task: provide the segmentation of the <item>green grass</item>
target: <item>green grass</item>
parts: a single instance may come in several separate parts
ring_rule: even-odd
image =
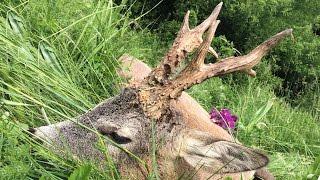
[[[62,159],[40,144],[31,140],[24,131],[29,127],[34,127],[56,122],[64,118],[77,116],[101,101],[118,93],[121,80],[115,72],[118,57],[127,52],[154,67],[164,53],[166,42],[161,42],[157,36],[145,30],[135,31],[129,28],[134,20],[129,18],[129,11],[123,12],[122,5],[116,6],[112,5],[112,1],[66,1],[30,0],[22,3],[6,2],[1,5],[0,30],[0,117],[0,177],[6,179],[61,179],[83,177],[111,179],[119,177],[111,161],[107,167],[102,170],[94,165],[79,161],[70,157]],[[244,75],[231,76],[221,79],[217,77],[193,88],[188,92],[195,98],[208,110],[213,106],[218,107],[228,107],[241,118],[238,126],[237,137],[244,144],[259,148],[267,152],[272,160],[268,168],[280,179],[304,179],[309,174],[320,173],[315,167],[319,161],[314,160],[320,156],[320,127],[317,115],[309,112],[304,108],[293,108],[282,99],[275,96],[273,89],[279,81],[270,74],[270,68],[266,62],[258,67],[258,77],[254,79],[248,78]],[[157,172],[150,175],[150,179],[157,176]],[[158,167],[154,162],[153,167]]]
[[[294,108],[280,98],[276,97],[269,84],[262,83],[257,79],[253,79],[248,77],[246,81],[242,81],[238,84],[227,79],[225,83],[220,79],[213,79],[195,87],[190,90],[190,94],[194,97],[208,110],[214,106],[220,108],[225,107],[229,108],[240,117],[238,124],[238,128],[236,136],[240,141],[247,145],[261,149],[271,156],[271,161],[268,167],[279,179],[304,179],[310,172],[310,168],[315,158],[320,157],[320,128],[319,121],[313,116],[311,112],[307,112],[298,108]]]
[[[117,59],[124,53],[129,53],[139,58],[157,59],[160,52],[154,52],[148,47],[162,48],[156,47],[156,37],[145,31],[138,32],[132,32],[128,30],[131,20],[127,18],[124,11],[124,16],[120,15],[121,7],[113,6],[111,1],[100,2],[64,1],[54,2],[44,0],[42,1],[30,1],[14,7],[1,6],[3,16],[0,20],[0,75],[1,107],[0,114],[3,115],[0,126],[1,132],[1,163],[0,177],[7,179],[18,179],[46,177],[52,179],[67,178],[76,167],[81,167],[83,163],[71,158],[61,159],[44,147],[30,140],[24,130],[28,127],[35,127],[56,122],[62,119],[79,115],[101,101],[118,93],[121,80],[115,72],[115,68],[118,66]],[[96,177],[117,177],[111,163],[103,172],[93,165],[90,175]]]

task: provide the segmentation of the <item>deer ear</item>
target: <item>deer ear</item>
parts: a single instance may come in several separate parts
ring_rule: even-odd
[[[195,168],[202,168],[207,171],[211,173],[217,173],[221,174],[226,173],[233,173],[254,170],[264,167],[268,164],[268,158],[264,155],[258,151],[233,142],[219,140],[213,137],[207,133],[194,130],[190,130],[181,134],[179,141],[181,146],[179,148],[179,156],[183,158],[188,164]]]

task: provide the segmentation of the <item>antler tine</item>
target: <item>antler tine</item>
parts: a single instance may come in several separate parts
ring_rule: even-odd
[[[198,66],[200,68],[201,65],[204,64],[204,60],[206,56],[208,51],[211,47],[210,46],[212,41],[215,34],[215,32],[220,22],[220,20],[214,20],[216,21],[212,22],[210,27],[208,31],[207,37],[206,37],[205,41],[203,41],[199,48],[198,53],[192,61],[190,65],[193,66]]]
[[[189,19],[190,11],[188,10],[184,17],[183,23],[179,32],[178,31],[178,35],[179,33],[183,33],[187,31],[190,31],[189,24]]]
[[[188,21],[190,12],[186,13],[182,26],[171,48],[160,63],[144,80],[138,90],[138,98],[147,117],[160,118],[166,111],[169,106],[169,101],[180,96],[183,91],[191,87],[195,84],[198,84],[211,77],[219,76],[237,71],[245,72],[254,77],[257,73],[251,69],[258,63],[265,54],[285,37],[292,34],[292,29],[288,29],[277,34],[266,41],[254,49],[248,54],[243,56],[226,58],[213,64],[204,64],[204,60],[208,52],[218,55],[217,54],[210,45],[214,37],[218,25],[220,21],[216,19],[222,7],[222,3],[219,3],[215,8],[212,13],[205,21],[195,28],[190,30]],[[187,53],[192,51],[199,47],[193,60],[180,72],[175,76],[170,77],[170,76],[181,61],[185,59]],[[204,42],[202,38],[203,33],[209,28]]]
[[[259,63],[263,56],[275,46],[283,39],[287,36],[292,35],[292,29],[287,29],[275,35],[264,42],[258,46],[248,54],[243,56],[235,57],[229,57],[222,60],[213,64],[203,64],[206,53],[204,53],[212,37],[211,36],[212,30],[209,34],[207,40],[203,43],[202,48],[196,56],[194,61],[197,61],[196,68],[193,62],[186,67],[172,82],[175,86],[170,88],[172,89],[170,96],[172,98],[178,97],[182,91],[189,88],[195,84],[200,83],[209,78],[226,74],[238,71],[244,71],[250,75],[254,77],[257,73],[251,69]],[[214,25],[212,25],[213,30]]]
[[[207,30],[211,23],[212,22],[216,20],[219,14],[223,4],[223,2],[220,2],[214,9],[209,17],[205,20],[199,25],[194,28],[194,31],[197,31],[203,33],[204,33],[206,29]]]
[[[201,81],[211,77],[218,76],[226,74],[237,71],[247,71],[250,76],[250,74],[255,75],[256,73],[250,68],[252,68],[259,63],[263,56],[264,56],[275,46],[283,39],[287,36],[292,35],[292,29],[287,29],[275,35],[264,42],[258,46],[248,54],[243,56],[227,58],[216,63],[203,66],[202,72],[204,73],[202,77],[200,77]]]
[[[217,60],[219,57],[219,56],[217,52],[210,46],[208,52],[209,50],[209,54],[210,52]]]
[[[248,54],[243,56],[236,57],[232,57],[224,59],[219,62],[212,64],[210,64],[203,66],[203,72],[205,72],[203,76],[201,81],[211,77],[218,76],[226,74],[237,71],[246,71],[250,74],[255,75],[256,73],[250,68],[252,68],[259,63],[263,56],[265,55],[275,46],[283,39],[287,36],[292,35],[292,29],[287,29],[275,35],[264,42],[258,46]]]
[[[182,60],[184,60],[187,54],[193,51],[194,49],[199,47],[203,41],[202,37],[203,33],[207,30],[212,22],[215,22],[217,17],[219,14],[223,4],[222,2],[216,6],[211,14],[208,18],[195,28],[190,30],[189,25],[189,20],[190,10],[186,14],[183,23],[176,39],[175,39],[171,49],[167,53],[161,62],[150,74],[145,80],[150,84],[158,83],[162,84],[167,82],[169,75],[172,74]],[[218,54],[211,47],[206,49],[211,53],[218,59]]]
[[[255,77],[256,76],[256,72],[252,69],[251,69],[244,70],[245,73],[252,77]]]

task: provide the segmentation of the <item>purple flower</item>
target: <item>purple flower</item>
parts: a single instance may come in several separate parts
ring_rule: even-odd
[[[210,118],[212,121],[213,122],[223,128],[226,129],[230,128],[231,129],[235,129],[235,126],[238,119],[238,117],[232,114],[231,113],[229,109],[225,108],[224,108],[219,111],[215,108],[212,108],[211,112],[210,113]]]

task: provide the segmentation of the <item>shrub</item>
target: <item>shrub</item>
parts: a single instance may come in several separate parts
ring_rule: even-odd
[[[293,41],[288,40],[282,43],[281,47],[276,48],[267,58],[273,68],[270,69],[274,75],[282,79],[283,85],[277,89],[279,95],[288,96],[287,100],[294,102],[293,104],[298,105],[296,96],[303,94],[304,90],[316,87],[315,80],[320,74],[320,63],[319,49],[320,43],[319,36],[317,35],[319,23],[318,8],[320,5],[320,1],[316,0],[306,0],[302,1],[286,0],[271,0],[245,1],[225,0],[223,9],[219,17],[221,21],[217,31],[217,36],[223,34],[240,52],[245,53],[249,51],[264,40],[277,32],[289,27],[294,28],[294,35],[295,37]],[[153,27],[158,32],[160,37],[165,41],[171,43],[180,26],[184,15],[188,9],[191,10],[191,25],[194,25],[206,18],[220,1],[215,0],[206,2],[206,5],[202,0],[188,1],[175,1],[163,0],[159,8],[155,8],[145,19],[146,24],[156,21],[159,22]],[[148,7],[150,10],[156,3],[156,1],[145,1],[142,7]],[[221,54],[228,53],[218,48]],[[138,9],[143,4],[137,4]]]

